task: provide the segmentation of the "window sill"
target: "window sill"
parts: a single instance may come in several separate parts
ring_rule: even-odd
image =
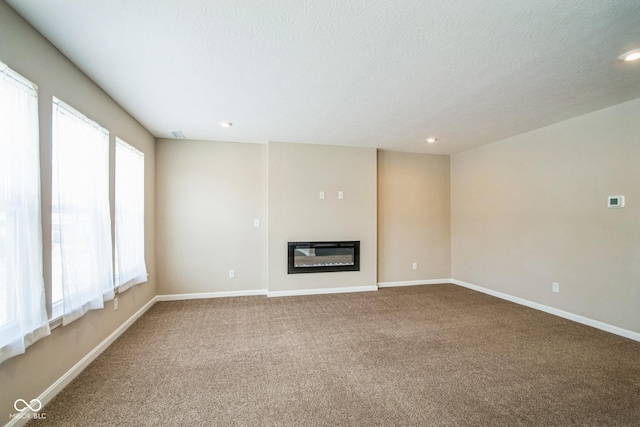
[[[52,317],[49,321],[50,330],[53,330],[58,327],[62,326],[63,320],[62,309],[63,311],[62,301],[53,304],[52,311]],[[146,280],[131,286],[125,288],[117,289],[119,288],[114,289],[114,293],[117,295],[125,292],[135,286],[148,282],[149,274],[146,274]]]
[[[50,320],[49,323],[50,330],[54,330],[56,328],[60,326],[62,326],[62,316],[60,316]]]
[[[49,321],[49,325],[51,330],[52,330],[62,325],[63,311],[63,301],[61,300],[52,304],[52,315]]]

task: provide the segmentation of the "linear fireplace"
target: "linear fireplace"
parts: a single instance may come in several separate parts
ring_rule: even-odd
[[[320,242],[288,242],[288,274],[329,272],[348,271],[360,271],[360,241],[322,241]]]

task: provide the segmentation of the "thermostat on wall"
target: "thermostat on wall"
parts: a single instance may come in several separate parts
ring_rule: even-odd
[[[625,196],[608,196],[608,208],[621,208],[625,206]]]

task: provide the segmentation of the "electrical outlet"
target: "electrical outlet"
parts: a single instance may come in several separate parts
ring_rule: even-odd
[[[555,282],[552,282],[552,291],[555,293],[559,293],[559,283]]]
[[[417,268],[417,262],[413,262],[412,266],[413,270],[416,270]]]
[[[319,198],[321,199],[325,199],[325,192],[323,191],[322,190],[319,194]]]
[[[114,298],[114,311],[117,311],[119,306],[118,303],[118,298]]]
[[[338,193],[338,197],[339,199],[343,199],[344,198],[344,194],[343,191],[339,191]]]
[[[235,271],[233,270],[229,270],[229,277],[230,279],[234,279],[235,277]]]

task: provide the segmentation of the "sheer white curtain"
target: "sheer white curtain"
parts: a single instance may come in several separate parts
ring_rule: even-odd
[[[120,292],[147,280],[147,273],[144,256],[144,154],[120,139],[116,137],[115,216],[116,220],[116,289]]]
[[[52,208],[54,240],[59,238],[59,247],[61,270],[61,283],[53,285],[62,288],[63,326],[84,315],[88,310],[103,308],[103,302],[114,297],[111,228],[109,197],[109,132],[59,100],[54,99],[53,109],[52,158],[52,179],[53,183]]]
[[[0,363],[9,358],[25,352],[26,347],[50,333],[46,309],[42,262],[39,144],[38,132],[37,87],[11,70],[0,61]]]

